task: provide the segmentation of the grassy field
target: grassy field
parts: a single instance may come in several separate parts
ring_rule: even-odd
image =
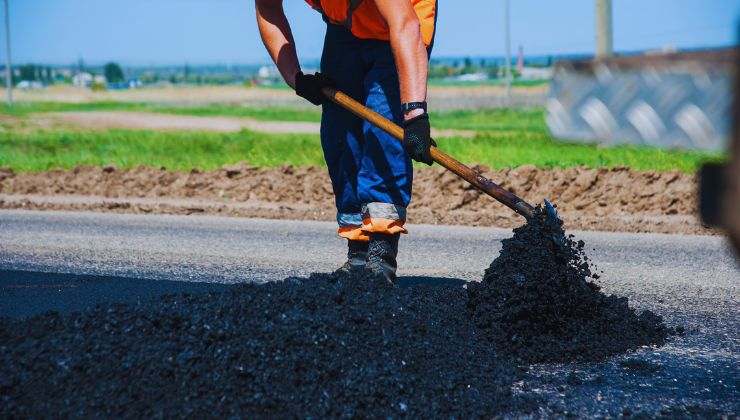
[[[204,106],[172,106],[147,103],[115,102],[66,103],[48,102],[27,102],[15,104],[11,107],[0,105],[0,114],[22,117],[35,113],[85,111],[129,111],[198,116],[224,116],[248,118],[265,121],[286,121],[319,122],[321,117],[320,107],[303,109],[273,107],[267,108],[245,107],[236,105],[216,104]],[[460,129],[482,131],[517,130],[547,134],[543,109],[483,109],[440,112],[432,112],[430,117],[433,127],[443,129]]]
[[[146,103],[111,102],[69,103],[42,102],[25,102],[9,107],[5,105],[0,106],[0,114],[22,117],[35,113],[85,111],[129,111],[198,116],[225,116],[249,118],[266,121],[286,121],[319,122],[321,117],[320,108],[301,109],[272,107],[266,108],[245,107],[236,105],[215,104],[206,106],[171,106]],[[434,127],[444,129],[461,129],[482,131],[493,130],[518,130],[535,131],[545,133],[544,114],[541,109],[521,110],[499,109],[486,109],[442,112],[432,112],[430,117]]]
[[[506,86],[506,82],[504,80],[500,79],[484,81],[462,81],[438,79],[429,79],[429,86],[434,87],[469,87],[492,86]],[[529,87],[544,86],[548,84],[549,80],[513,80],[511,84],[512,87]]]
[[[206,116],[227,116],[249,118],[267,121],[290,121],[319,122],[321,114],[319,109],[303,109],[272,107],[268,108],[244,107],[236,105],[215,104],[204,106],[180,106],[162,105],[150,103],[120,102],[94,102],[72,103],[50,102],[27,102],[15,104],[11,107],[3,104],[0,108],[0,114],[21,117],[34,113],[85,111],[127,111],[148,112],[181,115]]]
[[[245,160],[255,166],[304,165],[324,165],[319,138],[314,135],[273,135],[243,131],[238,133],[162,132],[126,130],[92,131],[43,131],[0,132],[0,165],[19,171],[41,171],[56,168],[71,168],[78,165],[100,165],[113,164],[124,169],[141,165],[181,170],[196,168],[206,170]],[[541,133],[509,131],[498,134],[486,133],[472,139],[452,138],[438,140],[439,147],[467,164],[481,164],[494,168],[514,167],[527,164],[548,168],[560,168],[581,165],[589,167],[627,166],[639,170],[679,170],[693,173],[701,162],[718,157],[692,152],[669,152],[656,149],[629,147],[599,148],[591,145],[565,144],[554,141]]]
[[[113,164],[125,168],[139,165],[160,166],[181,170],[197,168],[206,170],[241,161],[259,166],[300,165],[324,165],[319,138],[315,135],[285,135],[258,133],[247,131],[235,133],[191,132],[165,132],[130,130],[87,131],[72,129],[19,128],[3,122],[0,134],[0,165],[20,171],[41,171],[53,168],[71,168],[77,165],[98,165]],[[668,151],[654,148],[626,146],[605,148],[594,145],[562,143],[551,138],[545,125],[543,111],[539,109],[527,110],[494,109],[435,113],[431,117],[433,126],[438,128],[476,130],[476,138],[449,138],[437,140],[441,148],[465,163],[486,165],[492,168],[514,167],[527,164],[548,168],[559,168],[576,166],[599,167],[627,166],[639,170],[678,170],[693,173],[703,161],[721,159],[722,156],[689,151]],[[0,113],[24,120],[32,113],[72,111],[121,110],[208,116],[234,116],[277,121],[319,121],[319,109],[252,108],[223,105],[181,107],[136,103],[111,102],[75,103],[23,103],[0,109]]]
[[[318,136],[294,135],[266,135],[246,131],[232,134],[188,132],[162,132],[127,130],[110,130],[101,132],[59,131],[44,131],[25,133],[4,133],[0,134],[0,166],[6,166],[21,171],[41,171],[54,168],[71,168],[78,165],[98,165],[113,164],[124,169],[141,165],[181,170],[198,169],[213,169],[226,164],[245,160],[256,166],[278,166],[283,164],[306,165],[320,165],[323,161]]]

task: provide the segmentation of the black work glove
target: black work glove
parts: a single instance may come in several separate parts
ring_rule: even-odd
[[[334,85],[333,81],[328,77],[318,72],[312,75],[310,74],[307,75],[300,71],[295,75],[295,90],[297,95],[306,99],[315,105],[320,105],[324,102],[325,98],[321,91],[322,88],[327,87],[333,87]]]
[[[403,123],[404,133],[404,139],[403,141],[404,147],[410,157],[417,161],[432,165],[433,161],[430,155],[430,146],[437,146],[430,134],[430,126],[428,114],[424,113],[408,120]]]

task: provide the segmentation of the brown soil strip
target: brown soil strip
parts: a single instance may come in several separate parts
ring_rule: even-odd
[[[285,219],[334,220],[331,186],[325,169],[314,167],[257,168],[239,164],[208,172],[179,172],[143,167],[122,171],[113,167],[80,167],[68,170],[16,174],[8,170],[0,170],[0,208],[70,209],[135,213],[160,213],[183,214],[202,213]],[[568,229],[638,232],[713,234],[718,232],[701,226],[696,215],[696,190],[694,176],[676,172],[639,172],[624,168],[543,170],[528,165],[509,170],[482,171],[505,187],[533,203],[549,198],[557,204]],[[439,168],[424,168],[416,171],[412,204],[409,210],[409,222],[416,223],[512,227],[522,225],[522,220],[507,208],[475,190],[457,177]]]
[[[208,117],[166,114],[143,112],[115,111],[89,111],[87,112],[71,112],[36,114],[31,117],[31,122],[42,125],[54,124],[59,125],[70,125],[78,128],[91,129],[109,129],[113,128],[128,129],[190,131],[237,132],[243,129],[268,133],[284,133],[313,134],[318,135],[320,131],[320,123],[281,121],[264,121],[245,118],[209,116]],[[470,130],[448,130],[432,130],[432,135],[438,138],[455,136],[460,137],[471,138],[475,136],[475,132]]]

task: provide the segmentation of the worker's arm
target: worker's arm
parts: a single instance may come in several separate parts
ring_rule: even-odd
[[[378,10],[386,22],[389,29],[390,42],[399,76],[401,103],[422,102],[426,100],[427,88],[428,59],[427,52],[422,40],[419,20],[412,6],[410,1],[388,0],[374,0]],[[422,109],[416,109],[405,115],[406,120],[424,113]]]
[[[295,76],[300,70],[295,45],[290,26],[288,22],[283,9],[282,0],[255,0],[255,4],[257,24],[262,40],[268,52],[284,79],[291,87],[295,87]]]
[[[305,75],[301,71],[290,26],[283,10],[283,0],[255,0],[255,5],[258,29],[264,44],[267,50],[287,84],[294,88],[297,94],[316,105],[321,104],[325,99],[321,91],[321,87],[333,85],[331,81],[319,73],[312,75]]]
[[[399,77],[401,103],[418,102],[426,101],[427,89],[428,55],[422,40],[419,20],[410,2],[406,0],[374,0],[380,13],[385,20],[389,29],[390,41]],[[430,154],[430,146],[435,145],[430,135],[430,127],[428,115],[424,109],[418,108],[405,113],[403,117],[404,137],[404,146],[408,154],[413,159],[431,165],[433,161]]]

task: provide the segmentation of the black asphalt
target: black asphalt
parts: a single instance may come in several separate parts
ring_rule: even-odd
[[[102,304],[98,311],[116,302],[127,302],[127,307],[150,308],[172,293],[189,292],[195,301],[210,296],[207,292],[232,293],[234,283],[274,280],[315,271],[328,271],[340,260],[341,246],[331,238],[331,224],[219,218],[103,215],[68,213],[0,212],[0,297],[0,316],[22,317],[55,309],[69,316],[74,311],[90,312],[95,305]],[[719,238],[663,235],[576,233],[603,274],[598,283],[606,293],[627,297],[637,310],[650,310],[663,317],[669,327],[683,327],[684,334],[671,337],[663,347],[647,347],[600,362],[526,364],[526,371],[509,376],[512,402],[537,401],[539,414],[588,416],[642,414],[672,417],[737,415],[740,371],[740,322],[737,287],[740,277],[735,260]],[[463,280],[481,279],[483,269],[500,251],[500,239],[510,236],[510,232],[493,229],[414,226],[402,246],[403,285],[414,287],[427,283],[457,288]],[[5,327],[16,321],[5,320]]]

